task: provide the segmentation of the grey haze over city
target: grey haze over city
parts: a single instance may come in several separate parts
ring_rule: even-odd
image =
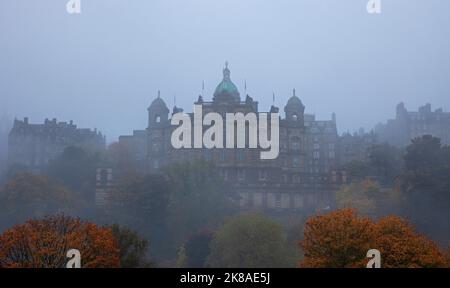
[[[107,135],[108,142],[116,140],[119,135],[130,134],[133,129],[144,129],[147,124],[147,108],[161,89],[161,96],[171,109],[175,97],[177,106],[192,112],[194,102],[202,91],[202,81],[205,85],[204,99],[210,101],[216,85],[220,82],[225,61],[230,62],[231,78],[240,90],[241,100],[245,98],[245,81],[248,94],[260,103],[260,110],[269,110],[274,92],[276,105],[283,108],[294,87],[306,108],[306,113],[315,113],[318,119],[331,119],[331,113],[336,112],[339,132],[354,131],[363,126],[367,131],[377,124],[395,116],[395,106],[402,100],[410,111],[426,103],[450,112],[450,0],[382,0],[382,13],[378,15],[367,14],[365,0],[180,0],[82,0],[82,14],[72,16],[65,11],[66,0],[1,0],[0,5],[0,116],[7,114],[11,119],[29,117],[31,123],[42,123],[45,118],[67,121],[72,120],[80,127],[97,128]]]

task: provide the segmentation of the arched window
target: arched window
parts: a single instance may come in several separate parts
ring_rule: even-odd
[[[158,114],[155,119],[156,124],[157,123],[160,123],[161,122],[161,118]]]
[[[297,114],[293,114],[292,116],[292,120],[294,121],[298,121],[298,115]]]

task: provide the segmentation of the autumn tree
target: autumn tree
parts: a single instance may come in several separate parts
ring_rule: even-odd
[[[310,218],[305,224],[304,235],[301,245],[304,253],[304,259],[301,263],[301,267],[316,268],[324,267],[329,268],[362,267],[368,250],[374,247],[370,246],[374,233],[373,222],[368,218],[361,218],[357,217],[355,211],[351,209],[343,209],[331,213]]]
[[[30,218],[38,218],[50,214],[61,213],[72,214],[79,211],[84,205],[83,201],[77,197],[77,195],[63,186],[46,176],[33,174],[26,172],[17,174],[4,187],[0,189],[0,213],[2,221],[2,225],[6,227],[16,223],[20,223],[25,221]]]
[[[446,265],[447,268],[450,268],[450,247],[449,247],[444,251],[444,255],[446,259],[447,264]]]
[[[291,267],[295,266],[296,259],[293,258],[294,254],[290,250],[286,240],[286,236],[281,225],[272,220],[260,215],[244,215],[242,216],[237,216],[227,221],[221,229],[216,233],[211,245],[211,252],[207,261],[207,266],[211,267],[232,268],[270,268]]]
[[[377,182],[369,179],[365,179],[363,180],[354,182],[348,185],[341,186],[341,189],[336,192],[336,204],[339,209],[350,208],[356,209],[360,215],[373,216],[382,215],[387,213],[400,211],[402,196],[399,190],[391,189],[381,188]]]
[[[416,233],[412,225],[400,218],[392,216],[383,218],[376,222],[368,218],[358,217],[353,209],[343,209],[324,215],[312,217],[307,221],[304,234],[304,239],[299,243],[304,252],[305,258],[300,264],[301,267],[330,268],[336,268],[355,267],[364,268],[367,262],[366,254],[369,249],[378,249],[381,253],[382,261],[381,266],[387,268],[408,268],[412,267],[420,268],[444,267],[445,259],[435,243],[423,236]]]
[[[65,267],[68,260],[66,253],[71,249],[79,249],[81,256],[81,264],[83,268],[118,267],[120,263],[119,256],[119,249],[115,238],[110,228],[103,228],[89,222],[85,222],[75,218],[60,215],[47,217],[40,220],[29,220],[24,224],[19,225],[7,230],[0,235],[0,267],[5,268],[61,268]]]
[[[390,216],[380,219],[375,225],[375,235],[372,246],[379,250],[382,256],[382,267],[387,268],[434,268],[443,267],[447,264],[444,256],[440,251],[438,246],[434,242],[422,235],[417,234],[413,226],[405,220],[395,216]]]

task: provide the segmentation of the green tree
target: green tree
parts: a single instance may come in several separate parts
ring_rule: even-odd
[[[92,155],[86,152],[82,148],[70,146],[65,149],[61,155],[49,163],[48,171],[48,175],[62,182],[67,187],[73,191],[77,192],[86,200],[90,202],[94,202],[94,198],[96,170],[100,162],[100,157],[98,154]]]
[[[148,268],[153,265],[147,260],[147,253],[149,245],[148,241],[144,238],[138,235],[138,233],[130,229],[115,224],[111,226],[112,232],[117,241],[120,253],[120,268]]]
[[[360,181],[372,175],[372,170],[371,166],[367,163],[363,161],[357,161],[355,160],[350,162],[345,165],[345,169],[350,177],[352,179]]]
[[[144,235],[154,245],[153,254],[157,259],[168,254],[167,250],[171,245],[170,236],[167,231],[168,206],[170,193],[169,184],[163,175],[148,175],[144,176],[133,176],[120,180],[116,187],[111,192],[106,211],[109,211],[109,221],[135,229]]]
[[[210,252],[210,244],[213,238],[213,233],[207,230],[204,230],[199,232],[192,235],[187,241],[184,245],[185,250],[184,252],[186,256],[186,268],[202,268],[205,266],[206,260]]]
[[[428,233],[440,240],[448,242],[450,238],[450,222],[442,219],[450,219],[450,148],[447,146],[441,146],[440,139],[427,135],[413,140],[411,145],[407,146],[405,158],[405,170],[400,179],[400,188],[406,198],[407,210],[406,212],[421,231]]]
[[[400,175],[402,170],[402,154],[401,150],[395,147],[388,144],[387,142],[383,144],[375,145],[369,148],[369,163],[372,168],[382,184],[388,184],[392,185],[395,181],[396,177]]]
[[[202,161],[182,163],[168,167],[165,171],[170,185],[169,218],[169,225],[177,247],[179,247],[189,236],[194,231],[198,231],[204,229],[214,229],[223,223],[224,219],[235,211],[235,204],[233,203],[234,195],[228,188],[223,181],[212,164]]]
[[[294,267],[297,260],[293,256],[286,241],[286,236],[281,225],[274,221],[259,215],[244,215],[235,217],[227,221],[221,229],[216,234],[211,244],[211,253],[208,258],[207,263],[208,267],[235,268],[261,268]]]

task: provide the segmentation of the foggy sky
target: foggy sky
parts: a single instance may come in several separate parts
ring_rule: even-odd
[[[402,100],[410,110],[429,102],[434,108],[443,107],[445,111],[450,111],[450,0],[383,0],[382,15],[368,15],[365,7],[368,0],[110,0],[82,0],[82,15],[68,15],[65,10],[66,0],[0,0],[0,116],[6,113],[12,118],[29,117],[32,123],[42,123],[46,117],[64,121],[73,120],[80,127],[97,128],[106,134],[109,142],[124,134],[130,134],[133,129],[145,129],[147,121],[147,108],[159,90],[171,110],[175,95],[178,105],[191,112],[205,80],[205,99],[210,100],[217,84],[221,81],[224,62],[229,60],[232,80],[238,87],[244,100],[244,81],[247,80],[247,91],[260,105],[260,110],[268,110],[272,102],[272,92],[276,93],[276,103],[282,110],[294,87],[306,107],[306,113],[315,113],[318,119],[331,119],[331,113],[336,111],[339,133],[361,127],[369,129],[379,122],[394,117],[395,105]]]

